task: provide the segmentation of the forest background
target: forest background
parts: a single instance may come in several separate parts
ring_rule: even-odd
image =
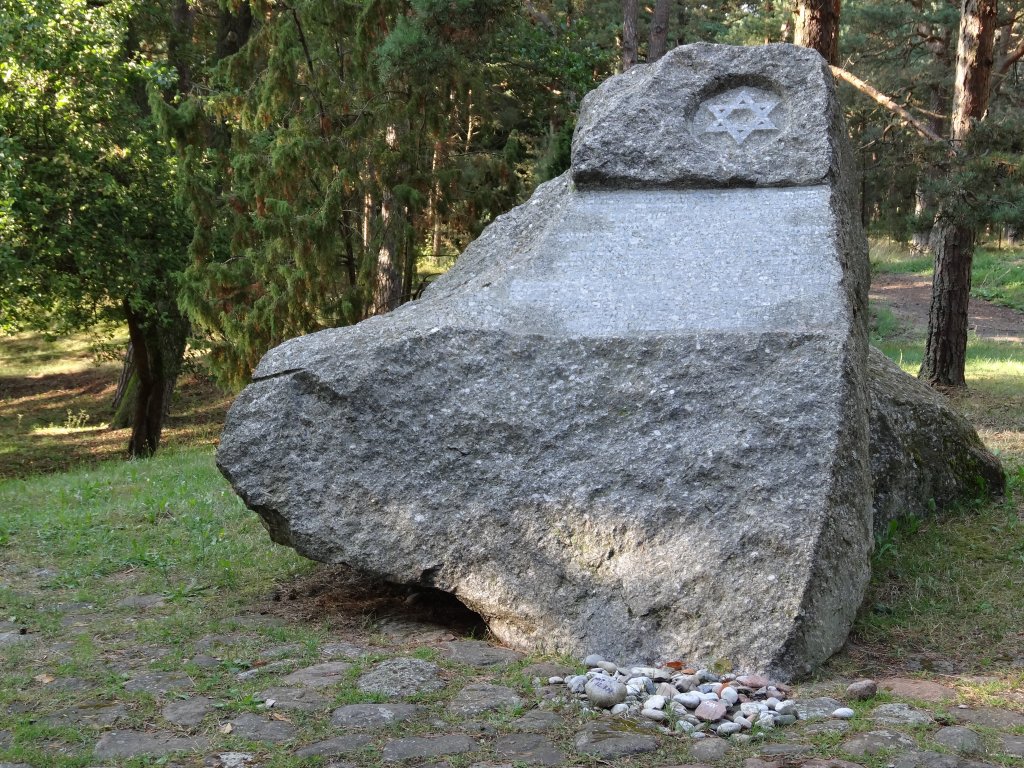
[[[0,0],[0,334],[35,328],[61,335],[115,320],[127,325],[129,338],[114,424],[133,425],[129,454],[148,455],[159,445],[162,422],[187,349],[198,350],[223,387],[240,387],[266,349],[292,336],[359,321],[410,300],[496,216],[525,199],[536,185],[567,170],[574,117],[583,96],[611,74],[658,58],[674,45],[702,41],[742,44],[795,42],[817,48],[834,67],[863,176],[861,217],[872,234],[913,243],[936,260],[932,315],[922,375],[937,386],[962,386],[967,301],[974,244],[980,236],[1013,243],[1024,234],[1024,88],[1019,71],[1024,52],[1024,2],[971,0],[801,0],[797,3],[661,0],[647,6],[635,0],[319,0]]]

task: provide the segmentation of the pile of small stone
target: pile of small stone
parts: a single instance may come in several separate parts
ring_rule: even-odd
[[[709,734],[745,740],[752,734],[795,723],[798,718],[797,702],[789,697],[791,690],[785,685],[756,674],[716,674],[710,670],[686,668],[676,663],[665,667],[633,666],[622,667],[594,653],[584,659],[587,674],[549,678],[549,684],[564,684],[585,708],[611,711],[612,715],[641,717],[674,731],[702,738]]]

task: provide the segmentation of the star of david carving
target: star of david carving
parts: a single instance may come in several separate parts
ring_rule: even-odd
[[[738,145],[742,145],[752,132],[778,130],[778,126],[773,123],[769,116],[772,111],[779,103],[779,99],[754,93],[746,89],[741,89],[733,94],[728,101],[715,105],[705,105],[715,119],[704,129],[703,133],[728,133]],[[746,112],[750,112],[750,118],[742,120],[735,119],[736,113]]]

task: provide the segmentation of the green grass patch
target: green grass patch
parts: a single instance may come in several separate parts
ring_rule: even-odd
[[[1024,313],[1024,249],[996,250],[984,248],[976,251],[972,268],[972,296],[982,298]]]
[[[888,240],[871,240],[869,244],[869,253],[872,272],[877,273],[900,274],[930,274],[933,263],[931,255],[914,251],[906,244]]]

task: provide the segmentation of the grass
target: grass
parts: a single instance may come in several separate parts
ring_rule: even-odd
[[[119,362],[96,357],[98,335],[105,348],[117,349],[123,338],[109,332],[81,334],[59,340],[37,332],[0,337],[0,478],[64,471],[83,464],[92,464],[124,456],[130,433],[128,429],[109,429],[108,424],[112,414],[112,401],[120,369]],[[164,446],[211,445],[216,439],[229,401],[198,368],[190,367],[180,376],[162,438]]]

